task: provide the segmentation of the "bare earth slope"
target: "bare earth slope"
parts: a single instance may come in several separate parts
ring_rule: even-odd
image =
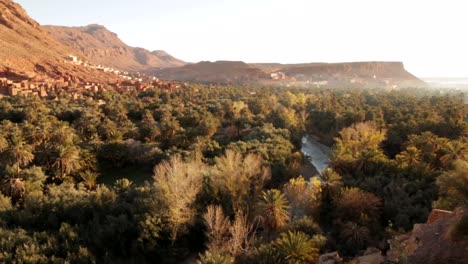
[[[97,81],[111,80],[117,77],[108,73],[104,73],[96,70],[75,65],[65,62],[68,55],[75,52],[70,49],[62,45],[53,39],[37,22],[30,18],[23,8],[19,5],[10,0],[0,0],[0,75],[12,79],[32,79],[51,78],[70,77],[78,80]]]
[[[45,26],[44,27],[56,40],[67,46],[84,54],[89,61],[95,64],[99,64],[109,66],[118,69],[128,71],[142,71],[153,68],[159,68],[176,67],[184,65],[184,62],[175,58],[163,51],[155,51],[151,52],[142,48],[136,48],[126,45],[123,41],[118,38],[117,34],[110,31],[103,26],[94,24],[82,27]]]

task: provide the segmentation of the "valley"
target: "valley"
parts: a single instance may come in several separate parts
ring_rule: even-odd
[[[250,54],[254,58],[271,48],[278,58],[292,58],[298,54],[307,58],[320,58],[321,53],[340,54],[357,42],[361,46],[352,53],[375,52],[368,43],[379,43],[378,36],[385,30],[385,42],[390,41],[391,23],[378,30],[369,30],[391,7],[375,12],[366,20],[354,15],[356,3],[349,7],[352,18],[333,26],[331,22],[309,23],[321,14],[307,15],[307,24],[296,23],[303,18],[298,7],[287,13],[293,4],[281,4],[279,13],[263,12],[277,3],[271,2],[261,8],[250,2],[243,8],[236,3],[193,2],[123,1],[67,2],[66,12],[56,11],[64,2],[22,2],[44,18],[61,18],[67,26],[42,25],[32,18],[22,6],[12,0],[0,0],[0,263],[175,263],[220,264],[246,263],[273,264],[438,264],[442,263],[467,264],[468,232],[468,90],[464,79],[420,78],[407,70],[405,61],[385,60],[297,63],[251,63],[223,60],[190,62],[159,49],[169,43],[182,50],[188,45],[192,55],[202,51],[201,43],[214,54],[220,47],[226,56]],[[382,58],[391,58],[412,41],[397,37],[394,47],[382,53]],[[120,36],[135,36],[152,49],[129,46]],[[424,66],[429,69],[437,68],[434,62],[428,62],[423,46],[413,54],[424,54]],[[297,28],[304,28],[301,40],[290,36]],[[325,27],[329,28],[317,41],[316,33]],[[344,27],[339,42],[330,41]],[[326,41],[331,48],[309,52],[320,47]],[[363,31],[370,38],[365,42],[361,41]],[[334,10],[329,17],[340,22]],[[169,41],[182,36],[184,41]],[[275,19],[267,23],[271,13]],[[272,49],[284,45],[284,50]]]

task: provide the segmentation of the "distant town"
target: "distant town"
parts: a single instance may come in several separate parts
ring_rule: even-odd
[[[173,90],[180,87],[180,84],[173,82],[168,82],[162,81],[155,77],[145,75],[138,72],[132,73],[121,71],[113,68],[100,65],[94,65],[74,55],[68,55],[66,62],[85,67],[92,68],[105,72],[114,73],[120,77],[122,81],[114,83],[98,83],[77,81],[69,77],[65,77],[58,79],[50,79],[38,81],[28,80],[11,80],[6,77],[0,78],[0,97],[21,95],[26,96],[32,95],[42,98],[49,98],[53,99],[57,98],[64,92],[76,100],[84,97],[83,92],[88,91],[95,92],[104,91],[110,88],[116,91],[124,92],[134,89],[138,91],[144,91],[150,88],[158,88],[168,90]]]

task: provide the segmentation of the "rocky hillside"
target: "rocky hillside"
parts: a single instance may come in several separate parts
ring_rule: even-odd
[[[391,79],[406,80],[418,80],[418,78],[406,71],[402,62],[353,62],[349,63],[321,63],[309,64],[294,66],[287,66],[280,70],[290,75],[294,76],[301,75],[313,77],[323,76],[324,77],[346,77]]]
[[[233,61],[218,61],[214,62],[202,62],[194,64],[189,64],[182,67],[150,71],[149,73],[157,76],[162,79],[170,80],[203,82],[214,83],[236,83],[255,82],[269,78],[269,75],[257,68],[255,68],[243,62]]]
[[[202,62],[177,68],[166,69],[149,71],[149,73],[164,79],[186,81],[219,82],[223,83],[244,82],[257,82],[273,84],[275,83],[300,85],[301,84],[316,84],[333,86],[382,87],[405,86],[423,86],[426,84],[407,71],[401,62],[363,62],[341,63],[329,63],[289,64],[268,63],[248,64],[242,62],[224,61],[219,61],[215,62]]]
[[[46,26],[43,27],[58,41],[67,46],[84,54],[86,59],[95,64],[100,64],[126,71],[142,71],[154,68],[162,68],[182,66],[184,62],[175,58],[163,51],[155,51],[151,52],[145,49],[132,47],[127,45],[114,33],[110,31],[103,26],[99,25],[90,25],[82,27]]]
[[[37,22],[30,18],[24,9],[19,5],[10,0],[0,0],[0,77],[6,77],[10,79],[29,79],[56,78],[67,77],[78,80],[97,81],[111,81],[117,77],[115,75],[84,67],[65,62],[69,54],[74,53],[71,49],[55,41]]]
[[[256,67],[268,72],[283,72],[286,76],[291,77],[299,81],[305,81],[314,82],[327,81],[333,83],[345,83],[366,84],[394,84],[402,86],[405,85],[411,86],[412,85],[417,86],[424,85],[424,82],[413,75],[406,70],[402,62],[351,62],[349,63],[321,63],[299,64],[255,64]]]

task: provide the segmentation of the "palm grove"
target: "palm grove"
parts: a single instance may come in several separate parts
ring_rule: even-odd
[[[42,100],[35,97],[8,97],[0,100],[0,167],[1,171],[0,220],[0,261],[8,263],[88,263],[151,262],[176,263],[188,260],[208,263],[315,263],[320,253],[338,250],[342,255],[352,256],[369,246],[382,247],[382,242],[396,234],[409,230],[414,223],[424,222],[432,207],[450,210],[468,205],[468,182],[466,106],[455,91],[442,95],[422,88],[396,91],[349,89],[313,89],[189,84],[173,92],[160,90],[86,93],[85,99],[74,100],[65,93]],[[299,175],[304,158],[300,152],[301,136],[310,133],[333,148],[330,167],[318,175]],[[147,171],[150,176],[136,177],[132,171]],[[111,178],[116,170],[127,171],[123,177]]]

